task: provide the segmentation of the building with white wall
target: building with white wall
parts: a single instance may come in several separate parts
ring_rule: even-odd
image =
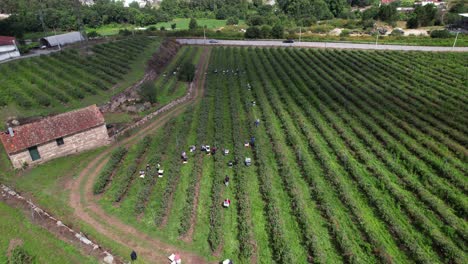
[[[18,49],[16,40],[14,37],[4,36],[0,36],[0,61],[1,61],[17,57],[21,56],[20,55],[19,49]]]

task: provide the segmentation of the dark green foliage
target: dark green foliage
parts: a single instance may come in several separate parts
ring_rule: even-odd
[[[100,34],[95,31],[89,31],[91,32],[87,33],[87,37],[90,38],[96,38],[101,36]]]
[[[103,192],[112,174],[124,156],[127,152],[127,149],[123,147],[119,147],[113,151],[108,162],[97,178],[95,183],[94,184],[93,189],[93,193],[95,194],[99,194]]]
[[[18,246],[12,250],[11,255],[8,261],[8,264],[30,264],[34,263],[34,256],[30,255],[24,248],[23,246]]]
[[[239,23],[239,19],[236,17],[229,17],[226,22],[226,25],[237,25]]]
[[[174,30],[175,30],[177,25],[175,24],[177,23],[173,23],[172,25],[171,23],[171,29]]]
[[[194,64],[189,61],[186,61],[182,66],[179,73],[178,78],[179,81],[192,82],[195,76],[195,71],[196,69]]]
[[[157,89],[155,86],[154,82],[150,81],[145,81],[141,86],[139,92],[139,94],[142,100],[147,101],[148,101],[153,104],[157,102]]]
[[[189,24],[189,30],[195,30],[197,27],[197,22],[195,18],[191,18]]]
[[[278,39],[282,39],[284,36],[284,29],[282,25],[279,24],[275,24],[277,25],[274,25],[271,32],[272,38]]]
[[[419,27],[419,22],[417,16],[411,16],[407,21],[406,26],[411,29],[415,29],[415,28]]]
[[[430,36],[432,38],[450,38],[451,36],[450,32],[448,30],[444,29],[442,30],[435,30],[431,31]]]
[[[244,36],[249,39],[254,39],[261,38],[261,34],[262,34],[260,29],[256,26],[252,26],[248,28],[247,29]]]
[[[261,38],[270,38],[272,34],[272,29],[271,27],[267,25],[263,25],[260,30],[261,32]]]

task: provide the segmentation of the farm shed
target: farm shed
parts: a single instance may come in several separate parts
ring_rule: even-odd
[[[68,33],[57,35],[47,37],[43,38],[40,39],[41,45],[44,45],[48,47],[54,47],[59,45],[62,46],[64,45],[82,41],[85,40],[81,33],[79,32],[71,32],[69,33]]]
[[[21,168],[25,163],[30,164],[35,164],[44,162],[55,158],[72,154],[102,146],[110,143],[104,118],[96,104],[88,107],[49,117],[33,122],[11,128],[6,132],[0,132],[0,138],[9,157],[12,163],[14,168]]]
[[[14,37],[4,36],[0,36],[0,61],[1,61],[20,56],[20,53],[18,49],[16,44],[16,40]]]

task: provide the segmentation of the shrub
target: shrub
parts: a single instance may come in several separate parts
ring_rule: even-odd
[[[261,32],[259,28],[255,26],[252,26],[248,28],[247,29],[244,36],[247,38],[251,39],[260,38],[261,36]]]
[[[404,31],[400,29],[396,28],[398,29],[394,29],[390,34],[392,36],[402,36],[404,35]]]
[[[23,247],[24,246],[19,246],[15,248],[14,248],[9,259],[8,264],[29,264],[34,262],[34,257],[27,252]]]
[[[448,30],[444,29],[442,30],[435,30],[431,31],[430,36],[432,38],[450,38],[451,36],[450,32]]]
[[[192,82],[195,76],[195,65],[194,65],[190,62],[185,62],[182,66],[180,72],[178,76],[179,81],[181,81]]]
[[[282,25],[278,24],[277,24],[272,28],[271,32],[271,36],[274,38],[278,39],[282,39],[284,36],[284,29]]]
[[[118,34],[122,36],[128,36],[132,34],[132,32],[130,30],[126,29],[121,29]]]
[[[413,16],[408,19],[406,24],[407,28],[413,29],[418,27],[419,26],[419,22],[417,17],[415,16]]]
[[[160,29],[160,31],[165,31],[167,29],[163,26],[161,26]]]
[[[263,25],[260,30],[261,32],[261,38],[267,38],[271,37],[272,29],[271,27],[267,25]]]
[[[197,23],[196,19],[192,18],[191,17],[189,24],[189,30],[193,30],[197,28]]]
[[[340,36],[341,37],[348,37],[350,35],[350,31],[345,29],[341,31]]]
[[[239,19],[236,17],[229,17],[226,22],[226,25],[237,25],[239,23]]]
[[[153,82],[149,81],[145,81],[141,86],[139,92],[140,97],[145,100],[149,101],[151,103],[156,103],[157,101],[157,90]]]
[[[95,31],[90,31],[92,32],[87,33],[88,38],[96,38],[101,36],[100,34]]]

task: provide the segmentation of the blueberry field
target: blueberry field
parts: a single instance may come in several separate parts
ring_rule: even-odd
[[[276,48],[248,48],[216,47],[211,52],[202,100],[177,117],[170,120],[162,129],[127,148],[117,148],[95,182],[93,190],[105,210],[147,234],[215,260],[230,258],[236,263],[466,263],[468,235],[468,185],[468,53],[389,52]],[[201,150],[202,145],[210,145],[211,156]],[[182,163],[181,152],[187,152],[188,163]],[[223,208],[224,199],[231,200],[229,208]],[[245,165],[245,158],[251,158],[250,166]],[[107,75],[110,79],[105,83],[113,83],[113,75]],[[230,178],[228,187],[224,182],[226,175]],[[197,146],[194,152],[188,151],[191,145]]]
[[[68,48],[50,55],[30,58],[5,63],[0,65],[0,79],[2,80],[0,94],[0,107],[13,106],[23,111],[48,112],[58,109],[78,107],[92,103],[101,103],[122,88],[118,85],[128,79],[135,81],[142,77],[146,62],[157,49],[160,39],[141,37],[135,37],[127,39],[118,40],[79,49]],[[136,68],[134,64],[138,58],[143,62],[143,69],[140,76],[135,79],[127,74],[135,74]],[[141,58],[141,55],[150,52],[146,58]]]

